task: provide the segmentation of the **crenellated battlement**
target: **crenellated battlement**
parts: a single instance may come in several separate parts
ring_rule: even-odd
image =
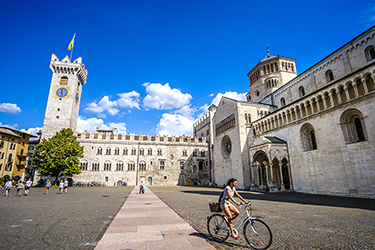
[[[88,70],[84,68],[86,67],[85,66],[82,62],[82,58],[80,57],[76,59],[72,62],[71,61],[68,56],[64,56],[66,57],[60,61],[56,55],[52,53],[50,65],[50,69],[55,73],[68,74],[77,75],[77,76],[80,80],[81,83],[84,84],[86,83],[87,79]]]
[[[209,113],[207,113],[205,114],[194,123],[193,127],[195,128],[201,124],[203,123],[203,127],[204,126],[208,123],[209,123],[210,120]]]
[[[92,140],[99,142],[112,141],[146,142],[159,143],[186,143],[190,144],[192,143],[205,146],[206,142],[205,138],[201,138],[186,136],[177,136],[155,135],[133,134],[125,134],[127,135],[120,134],[116,134],[105,132],[93,132],[87,133],[86,131],[82,133],[76,133],[77,138],[79,138],[79,141]]]

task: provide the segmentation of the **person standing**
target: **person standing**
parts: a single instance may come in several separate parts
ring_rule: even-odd
[[[67,189],[69,184],[66,178],[64,181],[64,189],[63,191],[66,195],[67,193]]]
[[[49,179],[48,179],[45,185],[46,191],[46,196],[48,194],[50,186],[51,186],[51,183]]]
[[[24,185],[21,180],[19,180],[16,185],[17,189],[16,195],[18,195],[20,197],[22,193],[22,189],[24,188]]]
[[[63,190],[64,184],[63,180],[60,180],[59,187],[59,194],[62,194]]]
[[[28,196],[29,194],[29,193],[32,183],[31,179],[28,179],[25,185],[25,196]]]
[[[5,194],[6,197],[9,196],[9,192],[12,187],[12,183],[9,179],[5,184],[4,186],[6,191],[5,193],[6,195]]]

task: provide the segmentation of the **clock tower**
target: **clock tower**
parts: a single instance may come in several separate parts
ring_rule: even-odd
[[[88,70],[86,70],[81,57],[78,58],[72,62],[67,55],[63,60],[59,61],[56,55],[52,54],[50,65],[50,68],[53,73],[49,93],[45,116],[44,120],[42,138],[49,138],[55,135],[59,131],[64,128],[71,128],[75,133],[77,125],[80,101],[81,98],[82,86],[86,83]]]

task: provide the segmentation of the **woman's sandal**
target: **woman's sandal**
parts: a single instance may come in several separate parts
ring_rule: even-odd
[[[236,236],[231,235],[231,237],[237,240],[240,239],[238,238],[240,237]]]

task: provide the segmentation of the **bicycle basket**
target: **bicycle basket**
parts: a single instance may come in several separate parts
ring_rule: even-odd
[[[221,212],[222,210],[220,206],[220,203],[214,202],[213,202],[209,203],[209,204],[211,212]]]

